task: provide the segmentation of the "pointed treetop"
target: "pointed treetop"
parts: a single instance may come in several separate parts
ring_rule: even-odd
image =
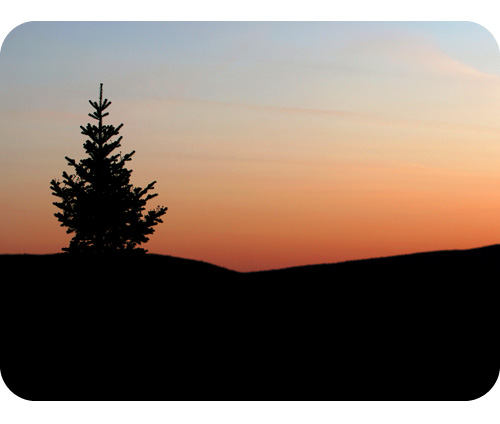
[[[103,83],[100,83],[99,102],[95,101],[89,100],[89,102],[96,111],[96,112],[87,114],[91,117],[97,120],[101,120],[101,119],[109,114],[110,113],[102,113],[107,107],[111,105],[111,103],[106,97],[103,101]]]

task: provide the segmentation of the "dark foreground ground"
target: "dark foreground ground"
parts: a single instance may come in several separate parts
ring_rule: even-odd
[[[500,245],[469,250],[436,252],[244,274],[200,262],[157,255],[123,258],[71,258],[64,255],[0,255],[4,278],[2,285],[2,343],[1,370],[4,381],[15,394],[28,400],[474,400],[486,394],[497,380],[500,364],[500,352],[493,346],[498,336],[498,287],[500,264]]]

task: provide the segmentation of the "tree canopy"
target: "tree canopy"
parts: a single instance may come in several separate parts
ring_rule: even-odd
[[[61,200],[53,203],[61,211],[54,214],[68,234],[74,234],[69,246],[62,249],[70,253],[102,253],[147,252],[138,246],[149,241],[148,235],[152,234],[156,225],[163,222],[161,218],[167,211],[167,207],[159,206],[146,212],[146,203],[158,195],[152,192],[157,181],[150,182],[145,188],[135,187],[130,183],[131,171],[124,166],[131,160],[136,151],[125,154],[115,152],[121,145],[122,135],[112,141],[113,137],[118,136],[123,124],[116,126],[103,124],[103,118],[109,115],[105,110],[112,104],[107,98],[103,99],[103,84],[100,84],[99,101],[89,101],[94,110],[89,116],[97,121],[97,125],[89,123],[85,126],[81,126],[81,133],[88,137],[83,146],[87,154],[86,158],[79,161],[66,157],[69,166],[73,167],[75,172],[71,174],[63,172],[61,181],[53,179],[50,184],[52,194]]]

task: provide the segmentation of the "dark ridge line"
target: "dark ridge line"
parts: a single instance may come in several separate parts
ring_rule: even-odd
[[[360,264],[380,263],[396,260],[416,259],[420,257],[432,257],[443,256],[447,254],[477,254],[489,250],[497,250],[500,255],[500,243],[467,249],[452,249],[409,253],[403,254],[350,260],[337,262],[300,265],[282,268],[270,269],[254,271],[239,271],[204,261],[195,259],[185,258],[168,255],[153,253],[146,253],[145,255],[133,256],[129,258],[150,258],[154,260],[164,260],[172,262],[182,265],[205,266],[214,270],[224,271],[228,273],[243,275],[254,275],[270,273],[301,271],[330,267],[332,268]],[[16,253],[9,253],[5,254],[0,254],[0,258],[16,258],[20,257],[47,258],[65,257],[78,259],[78,256],[71,256],[66,253],[50,253],[44,254]],[[123,258],[128,256],[115,256],[101,257],[97,256],[98,259],[113,258]]]
[[[316,267],[329,267],[367,263],[381,262],[393,260],[413,258],[425,256],[435,256],[453,253],[476,253],[481,250],[498,249],[500,255],[500,243],[468,249],[453,249],[430,251],[416,252],[397,255],[384,256],[368,258],[348,260],[338,262],[310,264],[273,269],[247,272],[243,274],[249,274],[268,273],[284,271],[302,270],[309,269]]]

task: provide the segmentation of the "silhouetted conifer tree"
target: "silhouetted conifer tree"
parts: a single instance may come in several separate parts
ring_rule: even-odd
[[[130,161],[135,151],[124,155],[120,153],[111,154],[120,146],[121,136],[113,142],[111,138],[119,134],[122,124],[115,128],[113,125],[103,125],[103,119],[110,113],[104,112],[112,102],[102,98],[102,83],[98,102],[89,101],[95,111],[88,115],[98,121],[98,125],[81,126],[82,133],[88,137],[83,146],[89,156],[78,163],[73,159],[66,157],[69,166],[74,167],[76,173],[71,175],[64,171],[62,175],[63,179],[62,183],[55,179],[51,181],[52,194],[62,200],[52,203],[62,211],[55,214],[63,227],[67,227],[67,233],[75,233],[68,248],[62,249],[70,253],[104,253],[147,252],[137,246],[148,241],[148,236],[154,232],[154,226],[162,222],[161,217],[167,212],[167,207],[158,207],[144,214],[146,202],[158,195],[149,193],[154,187],[155,181],[149,184],[146,188],[134,187],[130,183],[131,171],[125,167],[126,162]]]

